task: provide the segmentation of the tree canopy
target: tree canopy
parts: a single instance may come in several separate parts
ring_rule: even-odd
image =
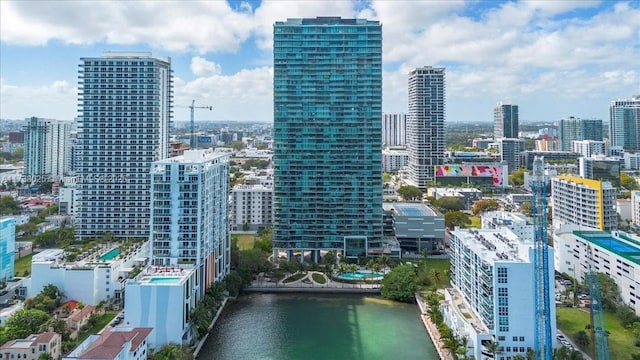
[[[411,201],[414,200],[421,200],[422,198],[422,191],[417,187],[410,185],[403,185],[398,188],[397,192],[403,199]]]
[[[620,185],[626,189],[629,190],[637,190],[638,188],[638,184],[635,178],[621,171],[620,176]]]
[[[477,216],[478,215],[485,212],[498,210],[500,207],[499,203],[494,199],[480,199],[482,200],[477,200],[473,205],[471,210],[473,214]]]
[[[445,226],[452,230],[456,227],[462,227],[466,225],[471,225],[471,220],[468,215],[467,215],[461,211],[449,211],[444,214]]]
[[[25,338],[31,334],[38,333],[42,325],[48,322],[51,318],[51,316],[42,310],[32,309],[25,309],[17,311],[17,312],[5,321],[5,327],[12,340]]]
[[[0,215],[4,215],[17,214],[19,211],[19,206],[18,202],[14,200],[11,196],[3,196],[5,197],[0,197]]]
[[[464,203],[461,198],[449,196],[445,196],[438,199],[431,200],[431,204],[436,207],[441,211],[445,212],[450,211],[461,211],[465,209]]]
[[[382,285],[381,294],[386,298],[398,301],[407,302],[412,302],[416,299],[414,294],[417,289],[417,276],[413,267],[409,265],[401,265],[392,269],[391,272],[386,275],[382,281]]]
[[[524,185],[524,175],[526,171],[526,168],[520,168],[515,171],[509,175],[509,183],[514,186],[520,186]]]

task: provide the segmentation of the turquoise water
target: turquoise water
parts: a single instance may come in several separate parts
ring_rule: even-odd
[[[399,303],[372,296],[324,294],[250,294],[228,303],[199,354],[197,360],[343,360],[395,359],[404,360],[437,360],[438,356],[420,319],[418,305]]]
[[[116,248],[115,248],[113,249],[112,249],[107,252],[99,257],[98,260],[107,261],[111,260],[118,256],[120,254],[120,250]]]
[[[181,278],[175,277],[154,277],[149,280],[149,283],[175,283],[179,282]]]
[[[354,273],[348,272],[338,275],[339,279],[340,278],[353,280],[368,279],[378,280],[382,278],[383,278],[384,275],[380,273],[373,273],[373,276],[371,273],[363,272],[356,272]]]

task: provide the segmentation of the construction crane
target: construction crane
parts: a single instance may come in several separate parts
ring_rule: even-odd
[[[591,247],[587,244],[587,250],[588,272],[586,276],[589,291],[591,314],[591,336],[594,349],[594,355],[597,360],[608,360],[610,359],[608,347],[607,334],[605,329],[604,316],[602,305],[602,301],[598,274],[593,265],[593,256]]]
[[[195,100],[192,100],[192,104],[188,107],[190,110],[190,130],[191,134],[190,139],[190,149],[192,150],[197,148],[197,140],[195,132],[195,130],[194,109],[205,109],[212,110],[212,106],[195,106]]]
[[[535,157],[533,163],[532,202],[532,212],[534,232],[534,248],[533,255],[534,277],[534,297],[536,322],[535,327],[535,346],[536,360],[552,360],[553,344],[555,340],[552,336],[552,321],[556,320],[551,318],[551,293],[549,277],[549,259],[547,225],[547,209],[546,186],[544,179],[544,157]]]

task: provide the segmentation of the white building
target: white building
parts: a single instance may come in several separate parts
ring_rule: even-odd
[[[410,184],[424,190],[428,183],[435,181],[435,166],[444,164],[445,136],[445,68],[436,68],[428,66],[411,70],[409,74],[408,87],[407,145],[409,153],[408,166],[408,180]]]
[[[592,265],[594,271],[606,274],[613,279],[620,289],[622,300],[633,308],[638,316],[640,313],[640,267],[640,237],[619,231],[608,232],[585,229],[580,229],[575,226],[566,226],[556,231],[553,236],[556,253],[554,261],[556,270],[562,273],[566,273],[582,281],[586,279],[585,275],[588,271],[588,253],[587,246],[591,247],[593,259]]]
[[[149,234],[150,212],[150,196],[149,192],[151,181],[149,172],[152,162],[167,158],[170,150],[169,131],[171,120],[173,78],[170,59],[155,58],[149,53],[106,52],[100,57],[82,58],[79,70],[79,124],[82,130],[77,136],[81,150],[81,157],[77,174],[81,180],[78,187],[80,196],[76,230],[77,237],[81,239],[94,239],[109,231],[117,238],[146,238]]]
[[[148,339],[149,346],[157,349],[168,343],[189,344],[193,338],[192,329],[189,323],[189,317],[200,299],[198,295],[200,286],[196,269],[188,269],[173,267],[162,267],[150,266],[134,279],[127,281],[125,295],[125,314],[124,323],[128,326],[154,328]]]
[[[257,230],[261,228],[270,227],[273,223],[273,188],[260,185],[236,185],[231,192],[231,224],[232,230],[238,231],[243,230],[246,224],[250,230]]]
[[[627,221],[632,222],[632,211],[631,200],[629,199],[617,199],[613,201],[615,202],[614,203],[617,215],[620,216],[620,220],[623,221]]]
[[[32,276],[22,281],[27,290],[27,297],[32,297],[40,293],[45,286],[51,284],[56,286],[64,293],[66,298],[82,302],[88,305],[95,305],[104,300],[108,301],[113,300],[117,302],[121,301],[125,282],[133,268],[137,266],[144,266],[148,255],[148,242],[134,246],[130,251],[123,253],[116,247],[111,248],[104,246],[92,253],[88,253],[72,261],[66,261],[64,249],[48,249],[33,255],[31,267]]]
[[[64,215],[75,216],[78,208],[79,200],[77,185],[73,183],[65,183],[64,186],[60,187],[59,194],[59,212]]]
[[[106,360],[146,360],[149,355],[149,344],[148,340],[153,332],[153,328],[135,328],[119,326],[117,327],[106,327],[104,331],[99,334],[91,335],[66,356],[62,360],[93,360],[97,359]]]
[[[70,170],[70,149],[69,134],[71,127],[71,123],[62,121],[34,117],[26,119],[24,151],[25,167],[24,174],[33,178],[30,181],[39,182],[57,181]]]
[[[525,242],[534,242],[534,230],[532,220],[524,215],[519,213],[504,211],[492,211],[482,214],[481,219],[481,225],[482,229],[495,229],[506,228],[510,230],[520,239]]]
[[[229,155],[225,153],[216,153],[209,150],[188,150],[182,155],[153,163],[151,170],[152,185],[151,196],[151,231],[149,236],[152,265],[158,266],[187,267],[196,269],[201,296],[213,282],[222,280],[230,271],[230,240],[228,216],[228,199]]]
[[[406,128],[407,130],[407,115],[401,113],[399,114],[383,114],[382,121],[382,142],[383,146],[402,146],[406,145],[407,141]]]
[[[490,144],[495,143],[495,140],[490,138],[474,138],[472,141],[472,147],[480,149],[488,149],[490,145]]]
[[[640,226],[640,192],[639,190],[635,190],[631,192],[631,215],[632,223],[635,227]]]
[[[572,224],[600,229],[601,230],[609,231],[617,228],[617,218],[614,203],[616,196],[616,189],[608,182],[563,175],[556,178],[552,179],[552,197],[553,207],[552,216],[553,224],[556,229],[563,224]]]
[[[406,149],[402,148],[385,148],[382,152],[382,166],[384,172],[391,172],[399,170],[407,166],[408,164],[409,153]]]
[[[624,155],[624,166],[625,170],[636,170],[640,169],[640,152],[632,153],[625,152]]]
[[[454,289],[446,289],[445,300],[440,306],[446,323],[456,335],[469,338],[468,355],[482,360],[490,354],[481,343],[488,341],[496,341],[502,349],[501,359],[512,358],[516,355],[526,356],[527,351],[535,347],[535,328],[536,318],[534,288],[535,267],[533,261],[534,243],[527,241],[523,241],[505,227],[493,230],[457,229],[451,233],[451,281]],[[550,288],[549,298],[553,299],[555,293],[553,264],[550,263],[548,269]],[[556,339],[555,316],[555,306],[550,309],[552,339]],[[553,258],[553,248],[548,248],[549,256]]]
[[[572,151],[575,153],[581,154],[582,157],[590,158],[594,155],[607,155],[606,141],[584,140],[580,141],[572,141]]]

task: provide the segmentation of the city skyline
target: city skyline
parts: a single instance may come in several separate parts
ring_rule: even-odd
[[[176,2],[141,3],[99,2],[50,2],[24,3],[3,1],[0,5],[0,52],[0,118],[23,119],[34,116],[68,121],[77,116],[77,90],[75,75],[81,57],[98,57],[105,51],[151,51],[159,57],[171,57],[175,73],[175,121],[189,120],[188,106],[194,98],[197,105],[213,105],[214,111],[196,114],[196,120],[272,121],[272,90],[273,58],[271,40],[273,23],[278,19],[323,16],[380,20],[385,30],[383,53],[383,113],[407,113],[406,78],[411,68],[427,66],[447,67],[447,122],[474,121],[491,121],[493,107],[497,101],[506,100],[520,105],[520,122],[555,121],[570,115],[607,120],[610,100],[629,97],[640,92],[640,75],[633,61],[640,56],[640,49],[635,45],[640,24],[640,8],[632,2],[565,1],[561,2],[433,2],[429,1],[389,2],[344,1],[338,2],[189,2],[189,6]],[[79,14],[100,14],[101,19],[87,22],[87,17]],[[44,58],[47,66],[40,66]]]

